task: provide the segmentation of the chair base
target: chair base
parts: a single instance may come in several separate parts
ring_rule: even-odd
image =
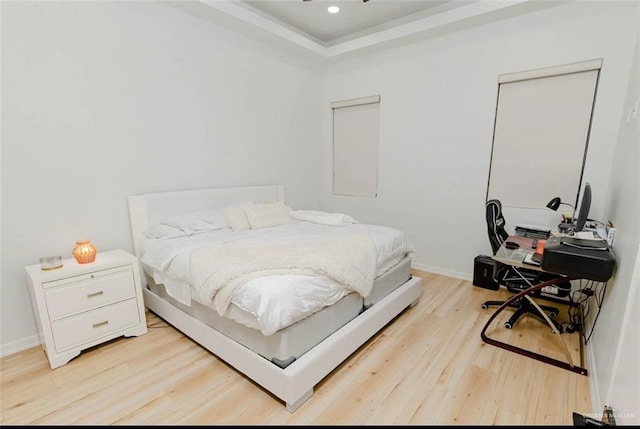
[[[537,308],[528,301],[525,297],[523,297],[507,304],[506,307],[512,308],[516,310],[506,323],[504,323],[505,328],[510,329],[512,328],[522,315],[529,314],[534,316],[541,320],[543,323],[547,323],[545,317],[539,312]],[[555,319],[559,314],[559,310],[554,307],[543,305],[539,305],[540,308],[547,313],[559,333],[563,332],[562,325]],[[481,308],[486,309],[492,306],[501,306],[509,301],[491,301],[491,300],[483,303]]]

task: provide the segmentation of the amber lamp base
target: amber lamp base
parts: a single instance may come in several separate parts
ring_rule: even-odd
[[[72,254],[78,263],[82,264],[94,262],[97,252],[95,246],[88,240],[82,240],[80,241],[76,241],[75,247],[73,249]]]

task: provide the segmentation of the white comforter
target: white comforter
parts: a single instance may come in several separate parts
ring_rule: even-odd
[[[374,277],[385,272],[407,254],[413,252],[413,247],[405,234],[393,228],[366,224],[354,224],[339,226],[330,226],[302,221],[296,221],[291,224],[257,230],[235,231],[225,229],[184,237],[168,239],[150,239],[144,243],[141,262],[157,283],[163,283],[168,293],[182,304],[190,305],[191,299],[212,307],[222,316],[229,317],[249,327],[261,330],[263,334],[269,335],[335,302],[355,290],[344,277],[336,276],[332,278],[312,270],[301,271],[275,270],[245,277],[224,293],[215,306],[213,299],[217,295],[207,279],[216,273],[203,271],[203,264],[193,261],[212,256],[210,249],[215,249],[219,256],[226,243],[232,248],[259,248],[281,242],[298,243],[302,240],[325,240],[330,237],[365,236],[373,243],[374,257]],[[368,290],[358,290],[365,296]]]
[[[236,290],[251,279],[278,274],[306,274],[324,276],[336,281],[348,289],[357,292],[362,296],[368,296],[373,286],[375,267],[375,249],[373,243],[366,235],[356,234],[320,239],[272,240],[247,243],[218,243],[201,247],[191,252],[190,261],[191,281],[198,294],[196,298],[201,303],[212,304],[219,314],[225,314]]]

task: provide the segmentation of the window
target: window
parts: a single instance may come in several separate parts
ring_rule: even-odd
[[[334,166],[333,187],[333,194],[353,196],[377,197],[378,165],[379,119],[379,111],[380,95],[331,103],[333,114],[333,162]]]
[[[571,202],[577,201],[587,149],[592,113],[598,78],[602,60],[594,60],[543,69],[500,75],[487,199],[498,198],[504,206],[543,208],[552,197],[559,196],[562,201]]]

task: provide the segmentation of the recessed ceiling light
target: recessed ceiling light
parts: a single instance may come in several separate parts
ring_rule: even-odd
[[[339,10],[340,10],[338,6],[329,6],[328,8],[328,12],[334,14],[339,12]]]

